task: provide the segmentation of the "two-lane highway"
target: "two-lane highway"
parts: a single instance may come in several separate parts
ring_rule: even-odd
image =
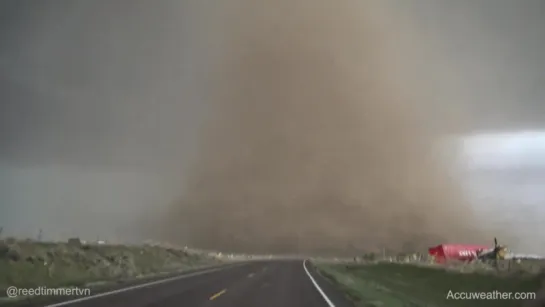
[[[280,260],[276,261],[256,261],[218,269],[206,270],[147,284],[141,285],[47,306],[48,307],[88,307],[95,306],[128,307],[178,307],[182,306],[195,307],[348,307],[353,305],[346,297],[316,272],[310,263],[300,260]]]

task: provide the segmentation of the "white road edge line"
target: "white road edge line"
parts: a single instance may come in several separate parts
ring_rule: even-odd
[[[89,300],[121,293],[133,290],[144,288],[149,286],[161,284],[190,277],[201,275],[234,267],[241,265],[242,264],[236,264],[223,267],[210,269],[186,274],[178,276],[146,283],[144,284],[140,284],[107,292],[100,293],[93,295],[53,304],[44,306],[45,307],[57,307],[64,306],[85,301]]]
[[[320,287],[316,281],[312,276],[306,267],[306,260],[307,262],[306,258],[303,262],[303,267],[307,275],[313,284],[316,289],[321,295],[322,297],[330,307],[335,307],[335,306]]]

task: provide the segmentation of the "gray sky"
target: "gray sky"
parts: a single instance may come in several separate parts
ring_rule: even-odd
[[[192,16],[184,14],[184,1],[161,0],[151,5],[145,1],[64,1],[46,2],[24,1],[1,1],[0,60],[1,112],[0,157],[16,163],[28,164],[129,165],[155,168],[161,160],[177,160],[190,154],[194,128],[202,114],[199,99],[190,93],[198,73],[205,73],[191,47],[191,39],[200,31],[188,30]],[[411,21],[421,24],[421,29],[458,69],[464,101],[456,101],[471,113],[466,130],[507,130],[542,127],[545,113],[545,59],[542,51],[545,47],[545,3],[538,0],[420,1],[406,1],[403,7]],[[434,103],[439,115],[445,109],[440,100]]]
[[[17,1],[15,5],[1,11],[12,19],[3,27],[0,55],[2,98],[2,113],[1,157],[14,163],[29,164],[68,164],[113,167],[129,166],[139,168],[157,169],[163,160],[178,161],[186,157],[192,134],[200,113],[198,99],[189,96],[195,71],[188,56],[191,52],[185,32],[185,23],[191,19],[183,15],[181,1],[162,1],[158,4],[148,5],[146,1],[63,1],[53,2]],[[10,2],[6,1],[0,5],[6,6]]]
[[[194,11],[199,0],[160,0],[152,2],[143,0],[49,1],[13,0],[0,2],[0,165],[1,216],[11,226],[33,233],[38,225],[46,225],[53,236],[79,231],[88,235],[111,235],[119,227],[119,235],[127,237],[131,231],[122,231],[124,223],[132,223],[150,210],[149,203],[160,205],[171,202],[182,193],[188,168],[198,156],[199,128],[207,114],[200,81],[208,76],[209,60],[221,53],[222,38],[215,35]],[[464,122],[450,132],[458,134],[544,128],[545,124],[545,27],[545,2],[538,0],[458,0],[390,0],[410,23],[416,27],[437,58],[433,62],[437,71],[449,71],[439,97],[428,104],[427,120],[441,129],[453,110],[461,110]],[[112,219],[97,227],[96,220],[109,215]],[[89,217],[88,223],[82,223],[82,216]]]
[[[419,16],[421,24],[433,35],[440,37],[439,42],[447,56],[457,67],[457,74],[462,77],[463,87],[467,92],[465,101],[458,102],[467,106],[468,113],[473,114],[469,119],[468,130],[512,130],[543,127],[543,115],[545,111],[544,93],[545,77],[545,64],[543,52],[545,48],[545,2],[538,0],[511,1],[503,0],[423,1],[408,1],[407,6],[412,8],[413,16]]]

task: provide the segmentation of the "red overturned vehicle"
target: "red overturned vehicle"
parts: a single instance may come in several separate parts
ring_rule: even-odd
[[[443,244],[429,248],[428,252],[433,258],[436,263],[444,263],[450,260],[460,261],[489,260],[496,260],[512,258],[531,258],[529,257],[517,257],[513,254],[508,252],[507,246],[503,245],[499,245],[497,239],[494,237],[494,246],[480,245],[452,244]]]
[[[428,252],[430,256],[432,256],[436,263],[444,263],[448,260],[467,261],[471,261],[479,259],[479,255],[484,251],[490,250],[492,248],[490,246],[482,245],[473,245],[451,244],[442,244],[437,246],[429,248]]]
[[[428,253],[433,258],[436,263],[444,263],[450,260],[461,261],[466,261],[468,262],[477,260],[480,261],[494,260],[513,259],[520,259],[518,260],[527,259],[545,259],[543,256],[528,254],[516,254],[509,251],[506,245],[499,245],[497,239],[494,237],[494,246],[480,245],[454,244],[443,244],[432,247],[428,249]]]

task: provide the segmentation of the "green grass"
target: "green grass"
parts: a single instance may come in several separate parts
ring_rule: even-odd
[[[0,297],[5,295],[5,289],[10,286],[25,288],[43,286],[53,287],[70,286],[81,286],[95,282],[129,280],[149,275],[194,268],[219,262],[214,259],[184,252],[185,251],[152,246],[95,245],[83,246],[72,245],[64,243],[46,243],[27,241],[18,241],[7,244],[11,252],[0,255]],[[16,260],[9,255],[17,254]]]
[[[385,306],[389,307],[424,306],[448,307],[453,306],[486,306],[495,307],[520,306],[523,301],[507,300],[447,300],[448,291],[457,292],[537,292],[541,285],[541,281],[538,276],[520,275],[500,276],[491,274],[479,273],[463,273],[435,268],[404,264],[386,263],[358,265],[336,265],[318,264],[317,267],[320,273],[336,285],[361,306]]]

